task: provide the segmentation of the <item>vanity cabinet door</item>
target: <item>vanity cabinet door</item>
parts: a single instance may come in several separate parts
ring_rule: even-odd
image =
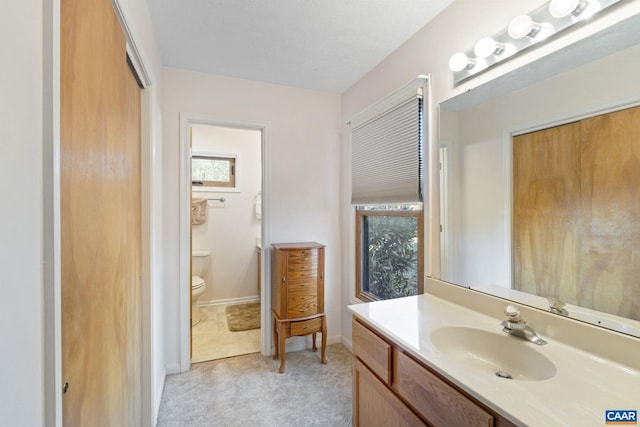
[[[423,426],[427,425],[416,415],[358,359],[354,357],[353,362],[353,427],[388,427]]]
[[[428,420],[436,426],[494,427],[494,417],[470,400],[402,352],[394,350],[394,370],[393,387],[398,393],[403,398]]]

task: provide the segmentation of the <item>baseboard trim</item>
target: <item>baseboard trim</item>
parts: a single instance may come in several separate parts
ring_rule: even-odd
[[[260,302],[260,298],[256,295],[257,296],[244,297],[225,299],[218,300],[200,301],[198,302],[198,306],[201,307],[213,306],[222,305],[236,304],[256,302]]]
[[[158,384],[156,388],[155,400],[154,404],[153,425],[157,425],[157,422],[159,414],[160,406],[162,398],[164,391],[166,380],[167,371],[166,367],[162,375],[161,374],[162,381],[158,381]]]
[[[352,341],[346,337],[342,336],[341,339],[342,344],[351,352],[353,352],[352,345]]]
[[[171,363],[166,366],[166,375],[169,375],[179,373],[181,372],[180,365],[179,363]],[[163,386],[164,388],[164,383]]]

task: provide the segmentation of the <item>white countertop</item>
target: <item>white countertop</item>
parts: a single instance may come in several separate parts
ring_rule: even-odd
[[[555,376],[544,381],[523,381],[502,379],[491,373],[475,370],[447,357],[431,344],[430,333],[441,326],[468,326],[492,332],[501,333],[500,318],[494,318],[429,294],[349,306],[351,312],[366,323],[383,333],[390,339],[489,407],[518,425],[541,426],[605,426],[605,410],[640,410],[640,371],[554,340],[538,333],[548,344],[539,346],[522,341],[552,361],[558,370]],[[528,324],[535,330],[536,324]]]

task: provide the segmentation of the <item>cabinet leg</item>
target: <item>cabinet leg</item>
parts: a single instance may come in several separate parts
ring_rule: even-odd
[[[312,351],[315,352],[317,351],[316,339],[317,333],[315,332],[313,333],[312,334]]]
[[[277,360],[279,356],[279,346],[278,331],[277,322],[274,317],[273,328],[274,336],[274,353],[273,360]]]
[[[327,364],[326,353],[327,329],[326,324],[326,316],[322,316],[322,333],[321,354],[321,363],[323,364]],[[315,344],[315,337],[314,339],[314,346]]]
[[[284,373],[285,367],[285,344],[287,335],[286,332],[286,323],[281,321],[280,326],[279,336],[280,356],[280,362],[279,373]]]

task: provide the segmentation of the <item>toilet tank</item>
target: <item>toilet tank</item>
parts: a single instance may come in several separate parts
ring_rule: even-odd
[[[192,252],[191,264],[192,268],[192,276],[204,277],[208,269],[210,260],[210,250],[200,250]]]

